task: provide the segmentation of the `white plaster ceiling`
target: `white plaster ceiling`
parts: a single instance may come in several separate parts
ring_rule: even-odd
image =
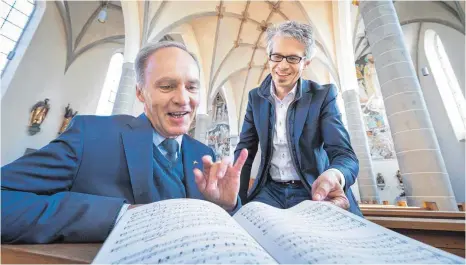
[[[411,26],[411,24],[418,24],[425,22],[437,23],[455,29],[465,35],[465,1],[395,1],[395,6],[400,23],[403,27],[404,34],[406,40],[409,40],[411,53],[412,55],[413,53],[412,49],[417,46],[418,39],[417,32],[418,27]],[[365,28],[358,9],[353,7],[352,10],[354,17],[355,24],[352,28],[356,27],[353,33],[353,43],[355,51],[355,58],[356,60],[368,53],[370,53],[370,48],[364,33]]]
[[[314,27],[318,52],[309,69],[304,73],[304,77],[328,84],[331,75],[339,83],[335,65],[333,32],[332,1],[272,1],[138,1],[139,18],[142,34],[142,44],[151,41],[158,41],[167,36],[184,43],[197,54],[201,62],[204,88],[203,100],[209,104],[224,84],[230,90],[227,94],[231,96],[230,102],[234,102],[238,118],[243,116],[249,90],[259,85],[268,73],[265,37],[265,29],[272,24],[288,20],[294,20],[307,23]],[[121,1],[57,1],[56,5],[62,16],[68,44],[67,69],[79,55],[96,46],[110,42],[124,42],[125,29]],[[106,23],[99,23],[96,18],[103,5],[108,5],[108,19]]]
[[[56,1],[55,3],[61,15],[67,40],[67,58],[66,69],[82,54],[95,46],[113,42],[123,44],[125,32],[124,31],[124,21],[120,1],[111,1],[107,2],[99,1]],[[97,21],[97,17],[103,6],[107,6],[107,20],[104,24]]]
[[[312,63],[305,76],[324,83],[328,83],[330,74],[334,74],[334,79],[338,81],[334,60],[334,54],[328,51],[333,51],[332,2],[328,1],[303,2],[295,1],[165,1],[161,2],[145,2],[140,4],[145,14],[143,21],[145,30],[143,34],[145,38],[144,42],[157,41],[167,34],[194,35],[195,42],[184,41],[189,49],[198,49],[204,74],[206,98],[209,104],[221,88],[226,84],[232,95],[238,117],[244,116],[248,93],[252,88],[257,87],[268,74],[265,35],[265,31],[268,26],[288,20],[294,20],[315,25],[326,25],[315,29],[315,36],[319,56]]]

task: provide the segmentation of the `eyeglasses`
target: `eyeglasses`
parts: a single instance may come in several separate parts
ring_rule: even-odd
[[[288,63],[292,64],[296,64],[300,63],[301,60],[306,57],[301,57],[294,55],[287,56],[283,56],[279,54],[271,54],[270,56],[269,54],[269,59],[274,62],[280,62],[285,58]]]

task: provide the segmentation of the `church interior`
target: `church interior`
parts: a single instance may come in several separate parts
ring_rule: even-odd
[[[239,138],[248,100],[248,92],[259,85],[268,74],[265,32],[270,25],[289,20],[310,24],[313,28],[317,52],[302,77],[322,84],[334,83],[338,89],[338,104],[353,147],[359,160],[360,169],[357,182],[351,187],[361,208],[369,220],[464,257],[465,157],[466,122],[465,75],[465,1],[385,1],[393,6],[399,21],[390,24],[381,17],[371,19],[371,6],[364,6],[364,1],[124,1],[62,1],[2,0],[0,4],[1,30],[0,66],[1,74],[1,166],[5,165],[28,153],[41,148],[57,137],[75,115],[105,115],[126,114],[137,116],[143,113],[143,105],[136,99],[134,62],[137,53],[146,43],[170,40],[182,43],[198,57],[201,67],[200,104],[189,132],[191,136],[212,148],[218,157],[232,156]],[[399,29],[403,32],[402,40],[384,41],[383,37]],[[414,73],[416,90],[404,89],[404,79]],[[250,177],[254,179],[261,156],[258,152]],[[391,50],[398,50],[403,56],[386,57]],[[383,69],[391,69],[396,76],[384,74]],[[414,100],[421,102],[414,107],[408,103]],[[451,243],[443,243],[440,234]]]

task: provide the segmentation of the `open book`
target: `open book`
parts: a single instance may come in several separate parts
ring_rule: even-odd
[[[248,263],[391,263],[439,263],[443,264],[454,263],[464,264],[466,260],[409,238],[363,219],[326,202],[305,201],[289,209],[282,210],[255,201],[244,206],[232,217],[219,206],[205,201],[190,199],[173,199],[145,205],[129,210],[118,223],[105,242],[93,262],[110,264],[129,263],[225,263],[229,264]]]

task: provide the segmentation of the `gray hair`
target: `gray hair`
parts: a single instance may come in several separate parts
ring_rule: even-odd
[[[145,81],[144,70],[146,66],[148,58],[157,51],[161,49],[166,48],[173,47],[178,48],[188,53],[194,60],[200,72],[200,65],[198,60],[195,55],[186,48],[186,46],[181,43],[173,41],[162,41],[155,43],[149,43],[144,46],[138,53],[135,60],[135,64],[136,82],[138,84],[142,87]]]
[[[313,35],[313,30],[311,26],[306,24],[295,22],[297,21],[287,21],[277,25],[267,28],[267,52],[269,56],[272,53],[273,39],[276,36],[280,36],[291,37],[295,39],[304,44],[305,48],[305,58],[310,59],[316,54],[315,41]]]

